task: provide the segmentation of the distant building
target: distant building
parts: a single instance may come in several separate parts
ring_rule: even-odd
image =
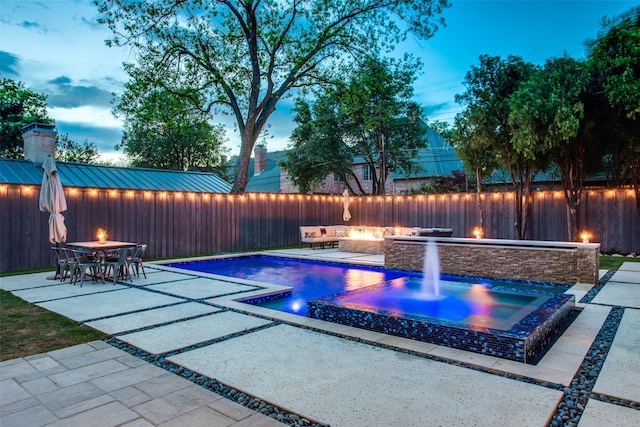
[[[388,178],[385,185],[385,194],[400,194],[423,183],[430,183],[433,178],[452,175],[453,170],[463,170],[463,163],[456,155],[453,146],[427,125],[427,148],[419,149],[416,161],[421,171],[408,175],[403,173],[393,172]],[[259,145],[254,149],[254,157],[250,160],[249,169],[253,174],[249,179],[245,192],[298,193],[298,189],[293,185],[285,171],[279,166],[279,162],[286,160],[286,151],[268,152],[266,147]],[[362,158],[355,158],[352,169],[366,191],[371,192],[372,184],[370,166],[364,162]],[[346,189],[346,184],[330,174],[314,192],[320,194],[340,194]],[[353,184],[351,188],[357,188]]]

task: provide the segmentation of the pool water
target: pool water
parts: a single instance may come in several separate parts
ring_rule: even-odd
[[[358,267],[353,265],[334,263],[325,263],[294,259],[263,256],[249,256],[197,262],[172,264],[170,266],[196,271],[278,285],[289,286],[293,288],[291,294],[282,298],[260,303],[260,306],[304,316],[307,314],[307,301],[330,295],[374,285],[382,284],[394,279],[406,276],[411,273],[386,270],[381,268]]]
[[[303,316],[307,316],[307,302],[319,298],[385,284],[390,284],[388,291],[381,295],[383,287],[377,288],[375,292],[367,293],[366,302],[362,293],[343,298],[343,303],[366,310],[374,310],[374,306],[381,310],[411,316],[422,316],[440,318],[450,321],[497,327],[515,319],[514,314],[521,316],[526,312],[521,309],[541,301],[540,296],[523,293],[517,290],[539,291],[543,293],[558,291],[553,288],[539,284],[526,284],[522,282],[508,281],[508,292],[490,291],[497,284],[504,287],[502,282],[443,276],[441,283],[444,297],[436,301],[424,301],[425,297],[420,291],[421,273],[390,270],[380,268],[257,255],[227,258],[185,263],[175,263],[170,266],[196,271],[278,285],[289,286],[293,288],[291,293],[281,298],[254,303],[260,306]],[[493,315],[496,320],[492,325],[487,314]],[[401,288],[406,288],[406,292],[400,293]]]
[[[412,319],[438,321],[461,326],[489,328],[506,331],[549,299],[551,295],[518,292],[493,289],[490,285],[475,283],[470,284],[447,280],[442,280],[440,284],[441,295],[435,296],[421,289],[421,280],[414,278],[399,278],[391,281],[385,286],[376,286],[360,292],[347,292],[343,294],[326,297],[325,301],[331,299],[333,304],[352,309]]]

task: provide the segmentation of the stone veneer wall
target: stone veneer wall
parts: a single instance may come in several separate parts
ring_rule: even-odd
[[[520,241],[485,239],[436,238],[442,274],[450,274],[534,281],[564,284],[586,283],[595,284],[599,278],[599,244],[588,244],[564,242]],[[426,238],[418,237],[386,237],[385,242],[385,268],[419,271],[423,270]]]
[[[339,251],[344,252],[364,253],[367,254],[379,255],[384,254],[385,248],[385,243],[383,239],[363,239],[341,238],[339,240]]]

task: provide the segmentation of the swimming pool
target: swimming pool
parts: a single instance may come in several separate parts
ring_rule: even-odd
[[[442,295],[426,295],[421,288],[422,273],[388,270],[383,268],[257,255],[252,255],[183,263],[172,263],[173,267],[242,279],[268,284],[290,286],[291,290],[280,294],[248,299],[238,298],[242,302],[281,311],[466,350],[536,364],[569,321],[575,298],[563,293],[569,286],[556,286],[551,284],[445,276],[441,278]]]
[[[417,277],[419,274],[386,270],[382,268],[364,267],[346,264],[318,262],[306,260],[284,258],[268,256],[244,256],[195,262],[170,264],[171,266],[190,270],[278,285],[289,286],[293,288],[290,294],[265,302],[260,302],[260,306],[303,316],[307,315],[307,302],[314,299],[334,294],[387,282],[391,280],[410,275]]]

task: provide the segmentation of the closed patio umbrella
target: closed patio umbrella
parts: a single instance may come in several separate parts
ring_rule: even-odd
[[[67,211],[67,205],[62,186],[57,171],[57,167],[55,161],[52,156],[48,156],[42,166],[44,171],[39,203],[40,210],[46,212],[50,212],[49,223],[49,242],[56,244],[61,243],[66,241],[67,233],[67,229],[64,223],[65,219],[61,212]]]
[[[351,219],[351,215],[349,211],[349,193],[348,189],[345,189],[343,193],[344,201],[343,199],[344,206],[343,219],[346,223],[347,222]]]

